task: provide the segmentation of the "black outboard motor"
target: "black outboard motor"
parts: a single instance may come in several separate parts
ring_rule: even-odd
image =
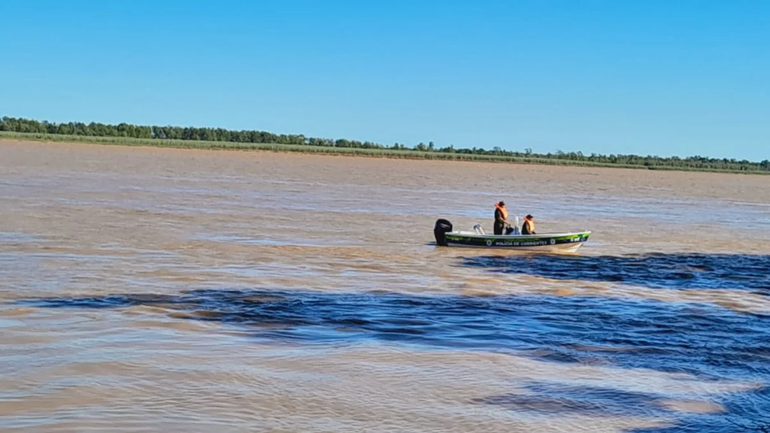
[[[453,231],[453,227],[451,222],[445,219],[438,219],[435,224],[434,229],[434,235],[438,246],[447,246],[445,235],[445,233]]]

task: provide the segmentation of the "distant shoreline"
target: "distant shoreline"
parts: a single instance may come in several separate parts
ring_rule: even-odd
[[[141,147],[211,150],[264,151],[337,156],[352,156],[397,159],[487,162],[527,165],[616,168],[645,170],[764,175],[770,175],[770,171],[729,170],[691,167],[649,166],[634,164],[602,163],[587,161],[579,161],[564,159],[551,159],[531,157],[488,155],[409,150],[399,150],[387,148],[346,148],[326,146],[316,146],[301,144],[249,143],[214,141],[160,139],[149,139],[122,137],[89,136],[37,133],[25,133],[0,131],[0,139],[19,141],[53,143],[73,143]]]

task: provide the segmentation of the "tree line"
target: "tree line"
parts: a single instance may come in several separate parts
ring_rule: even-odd
[[[87,124],[80,122],[57,123],[10,117],[0,118],[0,131],[80,136],[107,137],[121,137],[143,139],[182,140],[226,142],[239,143],[261,143],[350,148],[406,150],[418,152],[432,152],[555,160],[604,164],[640,166],[652,168],[684,168],[698,170],[762,171],[770,172],[770,161],[753,162],[746,160],[692,156],[686,158],[614,154],[608,155],[591,154],[586,156],[581,152],[561,152],[538,154],[528,148],[523,151],[510,151],[495,147],[487,149],[477,147],[457,149],[453,146],[437,147],[432,141],[427,144],[422,142],[412,146],[398,143],[388,146],[368,141],[307,137],[300,134],[279,134],[255,130],[229,130],[221,128],[208,128],[165,126],[145,126],[122,123],[115,125],[92,122]]]

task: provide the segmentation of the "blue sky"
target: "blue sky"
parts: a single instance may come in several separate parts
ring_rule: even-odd
[[[384,144],[434,141],[439,146],[502,148],[519,150],[529,147],[538,152],[569,151],[671,155],[701,155],[755,160],[770,159],[770,2],[762,0],[592,1],[321,0],[229,1],[164,0],[66,1],[0,0],[0,114],[43,120],[208,126],[376,141]]]

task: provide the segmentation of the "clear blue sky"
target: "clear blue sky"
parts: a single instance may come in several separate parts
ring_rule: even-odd
[[[702,155],[755,160],[770,159],[770,1],[650,0],[563,1],[343,0],[204,1],[188,0],[71,0],[63,1],[1,0],[0,9],[0,114],[41,120],[209,126],[375,141],[385,144],[433,141],[440,146],[522,149],[669,155]]]

